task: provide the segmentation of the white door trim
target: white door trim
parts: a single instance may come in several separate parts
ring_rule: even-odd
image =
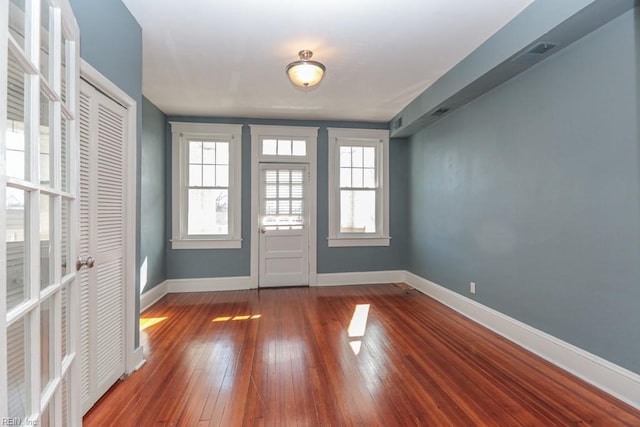
[[[251,136],[251,242],[250,288],[258,288],[259,260],[259,192],[260,180],[259,163],[264,162],[291,163],[308,163],[309,167],[310,179],[308,185],[309,233],[309,286],[314,286],[317,282],[317,141],[318,127],[284,126],[256,125],[249,125]],[[284,138],[289,137],[301,137],[307,141],[307,155],[303,157],[292,156],[288,157],[280,156],[263,157],[260,153],[260,141],[263,136],[272,136]]]
[[[137,257],[136,250],[136,179],[137,147],[137,102],[84,60],[80,60],[80,77],[88,82],[126,108],[128,122],[127,139],[128,143],[125,149],[126,163],[126,203],[127,209],[126,216],[125,235],[130,237],[125,240],[125,353],[125,368],[127,373],[133,372],[143,363],[142,354],[142,347],[135,348],[135,334],[136,320],[135,305],[136,261]]]

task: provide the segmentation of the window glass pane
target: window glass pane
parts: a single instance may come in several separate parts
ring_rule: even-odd
[[[9,4],[9,32],[18,43],[24,50],[25,44],[25,7],[25,0],[11,0]]]
[[[53,203],[52,197],[40,194],[40,269],[41,275],[40,279],[41,289],[45,288],[53,282],[52,277],[53,273],[51,263],[53,261],[51,240],[51,236],[53,216]]]
[[[278,203],[278,214],[283,215],[288,215],[291,213],[290,210],[290,201],[288,200],[279,200]]]
[[[266,185],[265,191],[266,197],[272,199],[277,198],[277,186],[275,185]]]
[[[21,69],[12,53],[9,50],[8,61],[7,113],[6,150],[5,156],[6,162],[6,175],[20,179],[26,179],[28,170],[27,167],[27,156],[25,152],[27,146],[26,142],[24,126],[25,106],[25,82],[26,76]]]
[[[363,186],[366,188],[375,188],[376,184],[375,169],[364,169],[364,179]]]
[[[228,234],[228,190],[212,189],[201,190],[199,189],[189,189],[188,200],[188,235],[223,235]]]
[[[289,198],[290,196],[290,186],[288,185],[280,185],[279,188],[278,193],[278,197],[281,198]]]
[[[302,215],[303,213],[302,209],[303,205],[303,204],[302,200],[292,200],[291,205],[291,213],[295,215]]]
[[[295,156],[306,156],[306,141],[302,140],[294,140],[292,143],[292,154]]]
[[[41,390],[44,390],[46,386],[55,374],[54,367],[53,350],[55,337],[53,333],[54,317],[54,310],[53,297],[49,297],[46,301],[42,302],[40,306],[40,344],[41,380]]]
[[[265,155],[276,155],[277,153],[277,141],[273,139],[266,139],[264,140],[263,141],[262,150],[262,154]]]
[[[202,174],[202,166],[200,165],[189,165],[189,186],[202,186],[203,179]]]
[[[352,147],[352,165],[355,167],[362,167],[363,165],[363,147]]]
[[[52,141],[51,134],[52,104],[48,98],[41,92],[40,99],[40,180],[40,184],[51,186],[51,176],[52,164],[51,147]]]
[[[41,3],[40,42],[40,66],[41,74],[47,81],[51,81],[49,73],[51,69],[50,64],[50,60],[51,56],[49,55],[50,49],[50,31],[51,25],[50,20],[51,18],[49,0],[42,0]]]
[[[291,186],[291,198],[302,198],[303,196],[303,189],[302,185],[298,184]]]
[[[29,329],[28,318],[16,322],[9,327],[7,331],[7,343],[8,405],[8,414],[9,418],[22,418],[32,413],[29,402],[30,398],[30,381],[28,375],[29,357],[30,353],[28,351]]]
[[[221,165],[229,165],[229,143],[225,142],[217,142],[216,145],[216,164]]]
[[[376,232],[375,218],[376,206],[376,194],[375,190],[356,191],[350,190],[341,190],[340,199],[340,232],[345,233],[372,233]]]
[[[216,166],[212,165],[202,165],[202,185],[206,187],[211,187],[216,186]]]
[[[216,142],[203,142],[202,145],[203,152],[202,157],[202,164],[216,164]]]
[[[340,166],[343,167],[350,167],[352,166],[351,159],[351,147],[345,146],[341,146],[340,149]]]
[[[273,215],[277,214],[277,201],[275,200],[265,200],[265,213],[268,215]]]
[[[367,168],[375,168],[375,148],[373,147],[362,147],[364,148],[363,157],[364,167]]]
[[[286,170],[281,170],[279,171],[278,172],[278,180],[280,184],[290,183],[290,171]]]
[[[23,191],[8,187],[6,188],[6,236],[7,300],[7,309],[9,310],[17,305],[29,297],[27,275],[29,270],[28,257],[28,244],[27,228],[29,214],[27,193]]]
[[[291,140],[278,140],[278,144],[277,153],[279,155],[290,156],[292,153]]]
[[[348,187],[346,188],[351,187],[352,179],[351,168],[340,168],[340,187],[344,187],[342,188]]]
[[[189,163],[194,164],[202,164],[202,142],[198,141],[189,141]]]
[[[229,185],[229,167],[225,165],[220,165],[216,166],[216,186],[219,187],[228,187]]]
[[[69,377],[69,373],[62,378],[61,390],[62,396],[62,426],[68,426],[72,424],[69,419],[70,409],[70,400]]]
[[[356,168],[352,169],[352,187],[355,188],[362,188],[363,186],[363,169],[359,168]]]

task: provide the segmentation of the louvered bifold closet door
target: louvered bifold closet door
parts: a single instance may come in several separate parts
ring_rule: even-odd
[[[83,324],[83,333],[81,337],[83,351],[81,369],[83,392],[83,410],[88,410],[125,372],[124,342],[125,336],[125,297],[124,288],[125,244],[125,184],[124,153],[126,141],[127,117],[126,109],[89,85],[83,82],[81,97],[81,139],[87,139],[87,144],[81,141],[81,182],[86,179],[89,185],[81,184],[81,251],[92,255],[95,259],[95,267],[81,276],[81,317]]]

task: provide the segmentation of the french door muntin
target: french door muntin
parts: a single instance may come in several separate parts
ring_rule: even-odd
[[[68,0],[0,0],[0,23],[4,28],[0,37],[0,76],[0,148],[4,161],[0,163],[0,196],[4,201],[0,225],[3,242],[0,252],[0,419],[3,424],[54,426],[81,425],[80,410],[73,395],[78,383],[76,352],[78,345],[78,292],[75,276],[77,205],[77,125],[76,121],[79,62],[78,42],[79,31]]]

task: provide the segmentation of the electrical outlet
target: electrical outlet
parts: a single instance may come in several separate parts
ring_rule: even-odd
[[[470,293],[472,294],[476,294],[476,283],[474,282],[470,282]]]

